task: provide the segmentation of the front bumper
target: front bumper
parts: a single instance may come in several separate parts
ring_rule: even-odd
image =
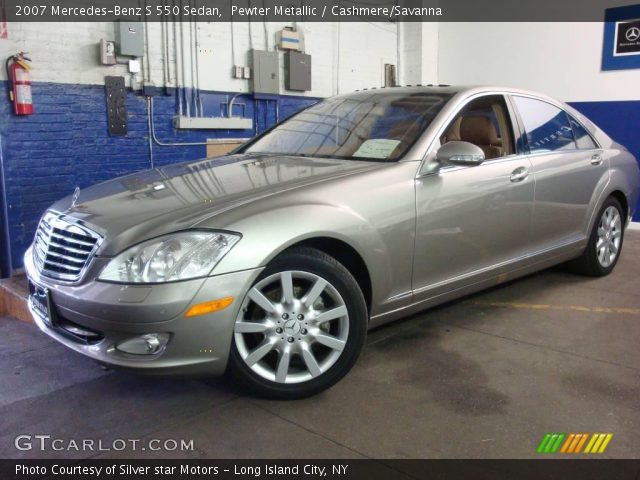
[[[40,275],[33,263],[31,247],[24,257],[25,270],[30,281],[49,290],[52,309],[62,321],[53,326],[48,324],[29,300],[29,308],[36,324],[46,334],[68,347],[103,364],[147,374],[218,375],[225,371],[229,354],[235,321],[242,299],[262,269],[253,269],[200,279],[156,285],[123,285],[89,280],[77,285],[62,285]],[[127,339],[150,333],[168,333],[171,337],[166,347],[153,355],[129,355],[116,350],[114,346]],[[225,309],[209,314],[187,318],[183,315],[189,307],[195,304],[231,296],[235,298],[233,303]],[[63,325],[72,325],[95,332],[98,336],[91,340],[83,339],[69,334]]]

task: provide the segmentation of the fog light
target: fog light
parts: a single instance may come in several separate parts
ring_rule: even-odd
[[[161,351],[166,345],[170,337],[170,335],[166,333],[152,333],[128,339],[116,345],[116,350],[124,353],[136,355],[152,355]]]

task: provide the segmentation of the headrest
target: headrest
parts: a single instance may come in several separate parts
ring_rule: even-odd
[[[460,136],[462,140],[478,145],[498,145],[499,141],[495,127],[488,117],[484,116],[463,116],[460,126]]]
[[[457,117],[454,121],[449,127],[445,133],[446,141],[457,141],[461,140],[460,131],[460,125],[463,117]]]
[[[409,140],[413,141],[420,133],[420,127],[419,123],[414,120],[406,120],[396,123],[390,130],[388,136],[391,139],[405,140]]]

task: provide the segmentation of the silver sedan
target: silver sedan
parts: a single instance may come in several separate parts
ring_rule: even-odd
[[[362,350],[368,329],[452,299],[565,261],[579,273],[598,276],[610,273],[619,258],[626,227],[639,200],[639,169],[633,156],[572,107],[542,95],[509,88],[429,86],[376,89],[330,98],[302,111],[224,157],[171,165],[122,177],[74,193],[45,211],[24,261],[30,284],[29,306],[39,327],[55,340],[103,364],[148,373],[214,375],[228,371],[240,383],[260,395],[283,399],[312,395],[333,385],[351,369]]]

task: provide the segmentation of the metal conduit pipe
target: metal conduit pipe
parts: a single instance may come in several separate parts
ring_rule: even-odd
[[[165,27],[164,20],[161,20],[160,24],[161,28],[160,34],[161,38],[161,44],[162,58],[163,80],[163,87],[166,87],[167,83],[167,69],[166,71],[167,63],[167,59],[165,53]]]
[[[166,90],[171,82],[170,54],[169,39],[169,26],[168,19],[163,19],[163,34],[162,38],[163,46],[163,53],[165,60],[165,81],[164,86]],[[165,7],[165,0],[162,1],[163,11]]]
[[[232,117],[232,110],[233,104],[235,100],[238,96],[242,94],[242,92],[237,92],[239,93],[234,94],[229,100],[227,104],[227,117],[230,118]]]
[[[196,89],[196,108],[198,111],[198,116],[202,117],[204,116],[203,103],[201,97],[200,81],[199,66],[199,47],[200,49],[199,30],[198,23],[194,20],[195,38],[195,53]],[[196,6],[197,8],[197,1]]]
[[[177,28],[175,15],[174,14],[173,23],[173,35],[174,53],[174,57],[176,77],[176,91],[178,102],[178,115],[182,116],[183,112],[181,94],[181,85],[180,70],[178,64],[178,51]],[[176,0],[172,0],[172,7],[176,7],[175,1]]]
[[[194,46],[193,25],[193,21],[190,17],[188,25],[189,27],[189,63],[190,83],[191,89],[189,103],[191,107],[192,104],[194,111],[194,116],[198,117],[198,111],[197,107],[195,86],[194,75],[194,68],[195,63],[194,56],[195,44]]]

